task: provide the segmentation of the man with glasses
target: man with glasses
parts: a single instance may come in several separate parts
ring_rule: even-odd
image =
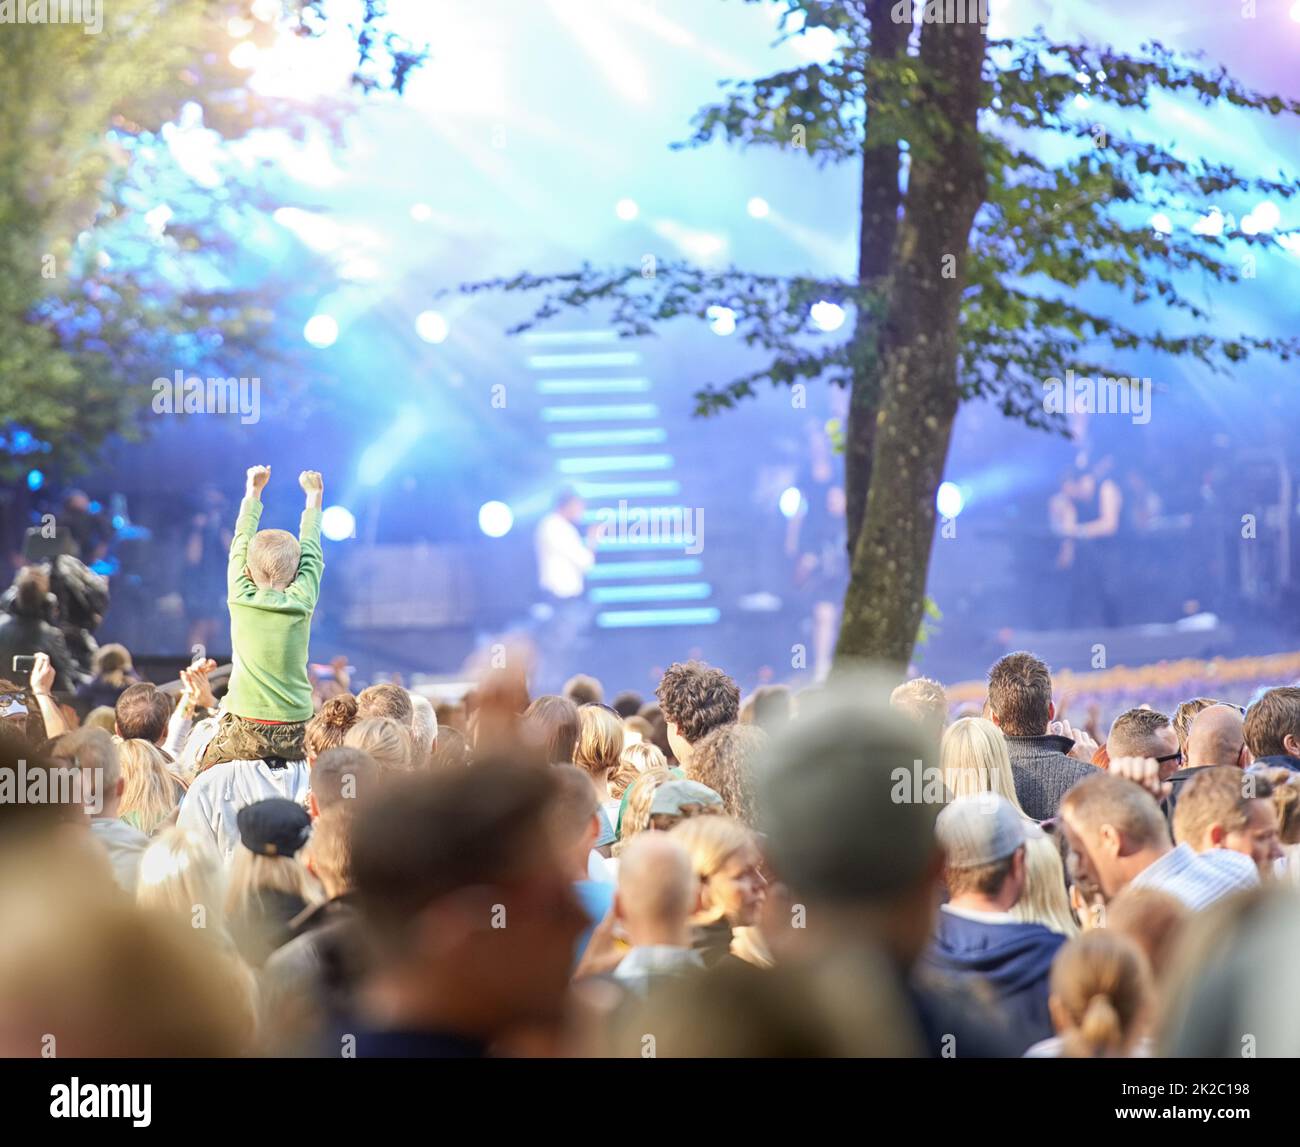
[[[1179,768],[1182,762],[1176,733],[1168,716],[1149,708],[1135,708],[1122,713],[1112,724],[1106,742],[1108,756],[1113,759],[1134,757],[1152,759],[1160,765],[1160,772],[1162,781]]]

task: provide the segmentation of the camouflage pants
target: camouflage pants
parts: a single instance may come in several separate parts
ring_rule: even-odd
[[[220,719],[217,731],[201,758],[199,769],[203,770],[220,763],[237,760],[257,760],[273,758],[295,761],[304,759],[304,742],[305,722],[279,723],[266,723],[225,713]]]

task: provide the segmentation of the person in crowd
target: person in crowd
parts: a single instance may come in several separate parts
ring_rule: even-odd
[[[695,744],[685,771],[687,778],[700,783],[721,796],[726,814],[752,827],[756,822],[754,763],[764,751],[768,741],[768,735],[755,726],[733,723],[713,730]]]
[[[307,867],[320,883],[326,898],[308,906],[288,923],[289,938],[267,958],[260,981],[263,1027],[286,1054],[304,1054],[353,1006],[364,968],[364,942],[355,905],[352,865],[353,805],[334,804],[316,820],[306,852]]]
[[[936,741],[941,739],[948,722],[948,705],[946,693],[942,685],[933,679],[921,676],[905,682],[894,689],[890,697],[890,705],[905,715],[921,723]]]
[[[670,764],[677,764],[668,735],[667,721],[659,704],[653,701],[644,706],[638,715],[651,726],[651,732],[646,738],[662,751]]]
[[[305,723],[313,716],[312,687],[307,668],[311,619],[319,596],[323,565],[320,530],[323,483],[319,472],[305,470],[298,478],[306,499],[297,539],[284,530],[257,530],[262,511],[261,495],[270,478],[270,466],[250,466],[231,547],[227,575],[233,657],[233,668],[217,731],[205,750],[200,767],[206,770],[220,763],[256,759],[302,760]]]
[[[1131,887],[1120,894],[1106,907],[1105,930],[1131,938],[1143,952],[1152,974],[1153,989],[1158,995],[1171,971],[1184,931],[1192,917],[1192,912],[1181,899],[1169,893],[1149,888]]]
[[[590,922],[576,943],[575,960],[580,960],[596,928],[609,912],[613,904],[614,884],[605,877],[603,861],[593,852],[605,828],[599,814],[599,802],[589,777],[583,770],[571,765],[557,765],[551,770],[555,789],[551,817],[552,829],[560,862],[572,880],[574,892]]]
[[[544,695],[533,700],[524,713],[524,729],[531,740],[541,746],[547,764],[573,764],[579,733],[579,710],[577,705],[567,697]]]
[[[330,1056],[438,1058],[480,1056],[520,1027],[557,1024],[562,1014],[577,938],[590,922],[573,893],[572,878],[556,851],[551,826],[557,782],[551,769],[486,760],[471,768],[402,777],[359,810],[352,840],[357,903],[371,941],[372,958],[354,1017],[340,1026],[338,1039],[323,1049]]]
[[[310,789],[307,806],[313,819],[318,819],[323,812],[339,804],[364,799],[371,795],[382,774],[380,767],[368,753],[356,748],[341,745],[326,750],[317,757],[310,770]]]
[[[173,707],[170,697],[151,683],[142,682],[129,686],[119,696],[114,707],[116,734],[124,740],[143,740],[161,748],[166,738]]]
[[[641,996],[663,977],[683,975],[704,968],[704,956],[692,943],[691,918],[702,894],[690,854],[672,834],[650,833],[641,836],[622,853],[613,913],[621,925],[630,948],[611,973],[620,984]]]
[[[572,763],[587,773],[610,825],[616,823],[620,802],[610,793],[609,782],[619,767],[624,745],[623,722],[612,712],[596,704],[587,704],[578,709],[579,731]]]
[[[793,699],[790,689],[783,685],[765,685],[758,687],[742,705],[739,717],[741,723],[755,726],[770,735],[783,730],[793,718]]]
[[[76,706],[80,714],[85,715],[95,708],[102,706],[112,707],[124,690],[138,680],[134,670],[131,655],[125,646],[115,643],[102,645],[95,653],[92,664],[93,677],[78,688],[76,695]]]
[[[941,906],[934,941],[926,956],[929,965],[960,983],[973,983],[991,992],[1007,1025],[1009,1039],[1022,1051],[1052,1034],[1048,1003],[1048,977],[1053,958],[1067,939],[1040,924],[1018,921],[1011,913],[1026,887],[1026,820],[1011,803],[993,792],[958,798],[944,808],[936,822],[936,835],[945,855],[944,877],[949,899]]]
[[[1106,741],[1108,758],[1134,757],[1154,760],[1161,766],[1161,774],[1166,778],[1181,766],[1182,759],[1177,737],[1169,718],[1164,714],[1150,708],[1133,708],[1117,716],[1111,726]]]
[[[239,953],[251,967],[261,968],[271,953],[292,937],[291,923],[310,906],[324,898],[318,883],[297,857],[311,836],[311,817],[301,805],[281,798],[269,798],[242,807],[237,815],[240,844],[231,863],[225,903],[225,917]]]
[[[1285,768],[1293,772],[1300,772],[1300,686],[1286,686],[1269,689],[1250,706],[1245,715],[1243,730],[1247,749],[1255,763],[1262,766]]]
[[[1072,863],[1108,903],[1128,886],[1162,889],[1180,898],[1193,910],[1201,909],[1223,896],[1255,886],[1259,879],[1255,864],[1247,857],[1220,847],[1198,854],[1185,842],[1173,846],[1163,814],[1154,797],[1140,786],[1120,776],[1099,773],[1076,784],[1061,801],[1061,822],[1072,853]]]
[[[624,719],[625,741],[625,747],[643,742],[657,749],[659,747],[653,744],[654,730],[649,721],[636,715]]]
[[[1014,1054],[1014,1050],[974,1001],[916,974],[918,961],[932,939],[944,861],[933,830],[939,806],[923,800],[895,801],[897,773],[910,773],[918,760],[937,766],[938,748],[918,725],[887,706],[887,692],[847,677],[802,703],[799,721],[773,741],[759,776],[760,827],[765,831],[765,851],[773,879],[786,890],[782,899],[803,908],[797,929],[779,921],[765,935],[780,966],[786,968],[795,982],[815,986],[833,974],[839,976],[833,1000],[822,1004],[823,1012],[850,1021],[865,1008],[881,1009],[860,1018],[876,1024],[875,1054],[942,1056],[955,1047],[964,1059]]]
[[[413,748],[414,767],[422,769],[430,766],[435,749],[438,729],[436,715],[432,704],[427,697],[417,694],[411,694],[412,713],[411,722],[411,732]]]
[[[1162,768],[1159,775],[1167,784],[1161,791],[1163,806],[1172,825],[1179,797],[1185,786],[1201,769],[1219,767],[1245,768],[1251,761],[1245,741],[1243,714],[1236,706],[1212,704],[1202,708],[1194,715],[1187,732],[1181,767],[1167,776]]]
[[[1080,761],[1070,755],[1078,742],[1070,733],[1054,734],[1049,729],[1055,714],[1050,673],[1042,661],[1026,651],[1007,654],[991,667],[988,677],[988,704],[990,719],[997,725],[1006,739],[1018,800],[1026,814],[1039,822],[1056,816],[1062,796],[1077,782],[1098,772],[1088,761],[1095,746],[1086,745],[1088,757]]]
[[[399,773],[412,771],[414,766],[413,756],[414,748],[409,726],[394,719],[385,717],[361,718],[349,729],[344,738],[344,746],[361,750],[371,757],[384,773]]]
[[[739,689],[735,681],[722,671],[697,661],[671,664],[663,675],[657,690],[657,696],[667,727],[667,735],[673,758],[684,767],[689,766],[693,746],[716,728],[735,723],[739,714]]]
[[[1182,702],[1177,706],[1171,719],[1171,723],[1177,737],[1179,750],[1185,763],[1188,756],[1188,739],[1192,725],[1196,717],[1202,710],[1211,706],[1226,704],[1210,698],[1199,697]]]
[[[203,838],[172,825],[161,830],[148,845],[140,859],[135,899],[143,907],[168,913],[195,929],[200,929],[217,944],[231,945],[224,923],[225,880],[220,857],[213,846]]]
[[[644,704],[644,698],[639,694],[632,691],[623,691],[616,695],[611,706],[617,714],[625,720],[637,716]]]
[[[578,707],[603,704],[604,696],[603,686],[599,680],[587,675],[579,674],[570,678],[563,686],[562,695]]]
[[[1142,952],[1132,940],[1107,930],[1093,930],[1071,940],[1060,950],[1052,967],[1050,1007],[1056,1034],[1033,1046],[1025,1054],[1030,1057],[1107,1058],[1150,1057],[1151,1045],[1146,1033],[1151,1009],[1150,975]]]
[[[772,964],[772,957],[757,928],[766,896],[767,882],[762,872],[763,860],[753,831],[740,822],[724,815],[689,817],[671,829],[668,835],[688,853],[699,885],[699,905],[691,920],[694,931],[693,947],[699,952],[706,966],[713,966],[721,960],[734,957],[763,967]]]
[[[459,729],[446,725],[440,725],[431,764],[432,769],[458,768],[465,767],[469,761],[468,747],[464,735]]]
[[[49,576],[40,566],[28,566],[20,571],[15,582],[15,590],[9,613],[0,618],[0,673],[12,671],[14,657],[31,655],[42,652],[48,655],[56,673],[54,691],[65,693],[75,690],[82,680],[63,634],[53,622],[54,599],[51,594]]]
[[[1228,766],[1201,768],[1185,786],[1173,817],[1172,828],[1175,842],[1188,844],[1198,853],[1225,848],[1250,858],[1255,865],[1261,880],[1271,879],[1276,864],[1283,856],[1279,835],[1278,815],[1273,799],[1274,785],[1262,774]]]
[[[111,736],[97,729],[82,729],[61,737],[51,752],[52,763],[57,767],[79,770],[82,799],[92,834],[106,852],[116,880],[125,891],[134,896],[141,857],[149,842],[146,835],[120,817],[120,807],[125,788],[118,749]]]
[[[616,784],[621,784],[620,795],[642,774],[652,769],[667,768],[667,762],[662,752],[652,742],[638,741],[626,744],[620,756],[620,765],[615,777],[611,782],[611,788]]]
[[[342,747],[349,731],[359,720],[359,702],[352,694],[344,693],[325,701],[307,725],[304,735],[304,748],[305,758],[309,766],[313,766],[322,754],[331,749]]]
[[[407,690],[396,684],[389,682],[381,682],[363,689],[357,696],[357,713],[358,719],[385,717],[396,721],[400,724],[410,725],[414,712],[412,696]]]
[[[113,708],[106,706],[100,706],[93,709],[87,714],[82,723],[82,727],[98,728],[107,732],[111,735],[115,735],[116,720]]]
[[[183,783],[170,770],[170,763],[161,749],[147,741],[135,739],[120,741],[118,751],[123,787],[118,814],[123,821],[150,837],[174,823],[185,789]]]
[[[640,775],[629,787],[624,796],[623,805],[617,827],[617,841],[612,848],[613,856],[617,858],[635,836],[651,828],[651,809],[655,794],[661,786],[675,779],[673,771],[665,767],[650,769]]]

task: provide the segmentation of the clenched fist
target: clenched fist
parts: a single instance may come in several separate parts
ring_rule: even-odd
[[[323,478],[319,471],[303,471],[299,477],[299,483],[303,491],[308,494],[323,491]]]
[[[269,482],[270,474],[270,466],[258,465],[247,468],[247,486],[251,490],[260,492]]]

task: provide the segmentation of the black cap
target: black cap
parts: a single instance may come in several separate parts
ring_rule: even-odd
[[[272,798],[253,803],[240,809],[237,815],[237,825],[242,844],[256,855],[294,857],[307,842],[311,831],[311,817],[301,805],[284,798]]]

